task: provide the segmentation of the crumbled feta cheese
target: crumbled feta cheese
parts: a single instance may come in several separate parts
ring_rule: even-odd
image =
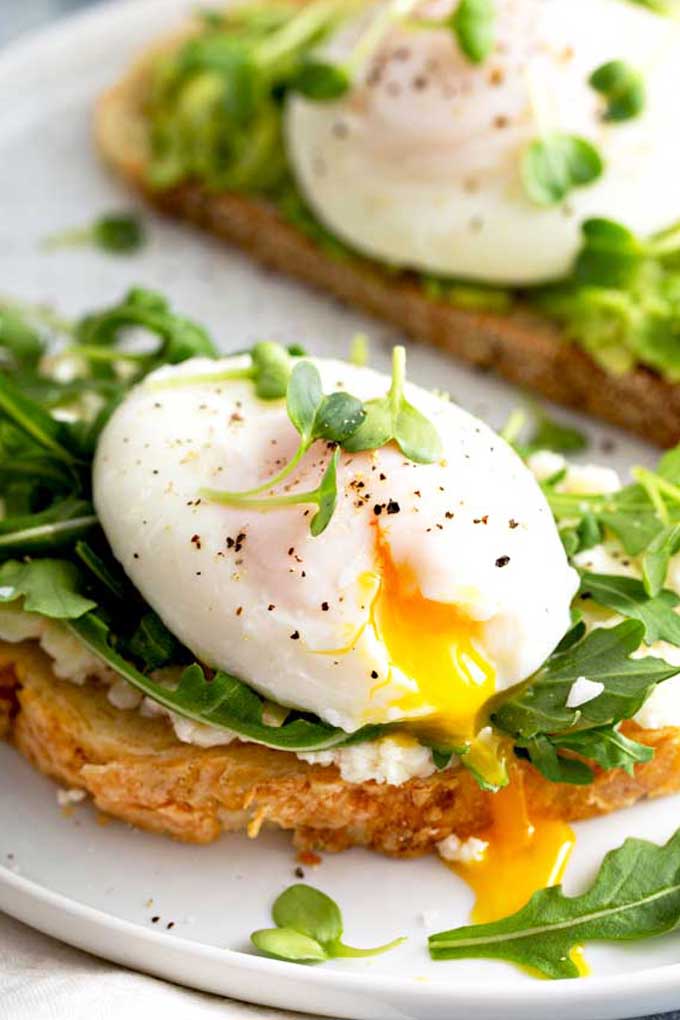
[[[37,614],[27,612],[22,609],[21,603],[17,601],[0,606],[0,639],[12,643],[20,642],[26,640],[39,638],[44,630],[45,624],[45,619]]]
[[[85,790],[76,788],[68,789],[58,788],[56,792],[57,803],[61,807],[66,807],[81,802],[86,798],[87,794]]]
[[[56,676],[82,686],[88,678],[96,678],[108,683],[114,683],[118,675],[106,666],[101,659],[91,654],[83,644],[61,624],[51,620],[46,620],[40,640],[41,647],[53,658],[52,668]]]
[[[112,684],[107,693],[108,700],[115,707],[122,710],[130,710],[138,708],[142,702],[143,694],[121,677]]]
[[[181,716],[175,713],[149,698],[145,697],[140,708],[141,714],[147,717],[165,717],[170,721],[176,736],[181,742],[205,748],[228,745],[238,738],[237,734],[231,731],[202,724]]]
[[[539,450],[532,454],[528,459],[527,463],[529,468],[539,482],[545,481],[566,468],[567,464],[565,459],[562,455],[546,450]]]
[[[546,450],[539,450],[530,456],[527,463],[530,469],[539,482],[545,481],[562,471],[566,471],[564,478],[557,486],[557,491],[568,494],[598,494],[618,491],[621,487],[620,477],[614,469],[597,465],[569,464],[562,455]]]
[[[397,786],[413,778],[426,778],[436,771],[430,749],[419,744],[415,739],[404,736],[387,736],[380,739],[330,751],[299,753],[297,757],[309,763],[325,766],[336,764],[344,781],[351,783],[360,783],[372,780],[378,783]]]
[[[666,727],[680,727],[680,674],[664,681],[656,686],[638,713],[634,716],[634,721],[644,729],[660,729]],[[650,646],[643,645],[633,654],[632,658],[643,658],[651,655],[662,659],[680,670],[680,647],[660,640]]]
[[[640,573],[634,561],[624,553],[621,547],[613,542],[607,542],[579,552],[573,558],[573,562],[578,568],[595,573],[634,577],[639,577]]]
[[[613,468],[596,465],[586,465],[574,464],[568,466],[566,476],[558,486],[558,491],[569,494],[602,494],[616,492],[621,488],[621,481],[619,475]]]
[[[462,840],[454,834],[451,835],[437,843],[437,849],[441,857],[448,862],[465,863],[478,862],[483,860],[488,847],[488,842],[475,837],[470,837],[466,840]]]
[[[591,701],[600,695],[604,689],[604,684],[600,682],[590,680],[584,676],[579,676],[572,685],[569,692],[566,703],[567,708],[575,709]]]

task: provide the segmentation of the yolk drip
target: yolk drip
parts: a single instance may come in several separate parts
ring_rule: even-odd
[[[407,717],[429,706],[432,714],[425,716],[421,729],[431,737],[449,745],[463,744],[474,737],[478,729],[481,710],[495,690],[495,671],[476,646],[475,639],[479,637],[479,625],[464,617],[454,606],[425,599],[406,570],[395,566],[384,544],[379,539],[378,550],[381,566],[379,590],[372,609],[372,622],[377,634],[386,647],[391,663],[415,683],[418,690],[405,694],[395,705]]]
[[[477,898],[471,918],[477,923],[485,923],[510,915],[523,907],[536,890],[558,884],[561,880],[575,841],[573,830],[563,821],[529,817],[520,769],[514,768],[510,772],[510,783],[496,794],[488,794],[492,815],[492,825],[478,836],[489,844],[481,860],[451,863],[452,870],[469,884]]]

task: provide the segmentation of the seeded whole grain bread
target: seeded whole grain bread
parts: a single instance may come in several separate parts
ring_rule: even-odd
[[[416,340],[427,341],[484,370],[492,370],[517,385],[535,391],[549,399],[619,426],[663,447],[680,442],[680,389],[643,367],[620,377],[607,374],[581,348],[565,342],[557,325],[524,306],[505,314],[464,310],[427,295],[416,275],[384,272],[378,263],[357,257],[341,259],[330,257],[313,241],[283,219],[273,204],[251,195],[212,192],[199,183],[186,183],[165,191],[154,190],[147,182],[149,144],[144,108],[149,86],[151,65],[157,54],[179,44],[186,32],[148,51],[113,88],[100,97],[95,116],[95,136],[100,153],[117,174],[160,211],[189,221],[239,247],[261,263],[299,279],[397,326]]]
[[[490,797],[464,768],[454,768],[395,787],[372,781],[354,784],[343,781],[336,768],[307,765],[290,753],[239,742],[209,750],[179,742],[168,721],[118,709],[109,702],[105,688],[89,683],[81,687],[55,678],[49,658],[33,642],[12,645],[0,642],[0,730],[36,768],[68,787],[87,791],[100,810],[139,827],[194,843],[209,843],[223,832],[246,831],[254,838],[264,826],[292,831],[298,850],[338,851],[358,845],[394,856],[414,857],[432,850],[438,841],[453,833],[463,838],[483,832],[491,822]],[[519,762],[512,782],[523,782],[530,815],[575,820],[600,815],[631,805],[643,798],[663,795],[680,790],[680,729],[643,730],[627,723],[625,733],[656,748],[652,761],[636,766],[633,777],[620,770],[598,773],[593,784],[581,787],[549,783],[526,762]]]

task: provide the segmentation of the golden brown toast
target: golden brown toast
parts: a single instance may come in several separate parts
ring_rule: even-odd
[[[464,768],[453,768],[397,786],[342,781],[335,767],[310,766],[293,754],[239,742],[209,750],[178,742],[168,721],[118,709],[110,704],[105,689],[91,684],[81,687],[55,679],[48,657],[34,643],[0,644],[0,734],[4,718],[6,735],[38,769],[67,786],[87,790],[101,810],[140,827],[197,843],[208,843],[224,831],[246,830],[254,837],[264,824],[292,831],[298,849],[336,851],[359,845],[396,856],[411,857],[426,853],[452,832],[463,838],[482,832],[491,824],[490,797]],[[633,777],[621,770],[599,773],[590,787],[548,783],[527,763],[518,761],[514,782],[523,781],[530,816],[575,820],[603,814],[631,805],[642,798],[660,796],[680,789],[680,729],[642,730],[628,723],[626,733],[656,748],[653,760],[637,766]]]
[[[559,326],[524,306],[505,314],[465,310],[428,296],[416,275],[384,271],[378,263],[357,256],[341,260],[328,256],[318,245],[281,217],[273,204],[251,195],[212,192],[198,183],[187,183],[163,192],[152,189],[145,174],[149,159],[149,143],[144,111],[152,61],[158,53],[184,38],[184,34],[149,51],[98,103],[95,119],[96,142],[105,160],[134,189],[162,212],[186,219],[246,251],[258,261],[308,283],[399,327],[415,339],[435,344],[467,362],[484,369],[492,369],[506,379],[557,402],[608,421],[665,447],[680,442],[680,388],[643,367],[619,377],[606,373],[583,350],[563,340]]]

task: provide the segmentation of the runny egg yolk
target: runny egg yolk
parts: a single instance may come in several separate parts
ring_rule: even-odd
[[[377,545],[380,567],[380,584],[372,609],[372,625],[387,650],[391,666],[397,668],[414,683],[416,689],[403,695],[394,706],[406,716],[412,716],[424,709],[420,731],[448,746],[461,746],[473,739],[482,724],[481,715],[483,707],[495,691],[495,669],[478,648],[479,626],[462,615],[454,606],[425,599],[407,568],[395,565],[384,541],[379,538]]]
[[[575,843],[574,831],[563,821],[545,818],[531,818],[528,811],[522,772],[515,767],[510,769],[510,783],[499,792],[488,795],[492,818],[491,825],[477,836],[488,844],[481,859],[449,864],[450,868],[470,886],[476,897],[471,920],[480,924],[494,921],[512,914],[522,908],[537,890],[560,883]],[[581,975],[588,974],[588,968],[579,946],[570,954]]]

